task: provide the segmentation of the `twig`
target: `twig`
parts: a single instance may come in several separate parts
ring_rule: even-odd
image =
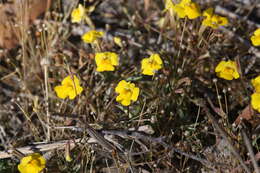
[[[47,129],[47,139],[46,139],[48,143],[50,140],[50,120],[49,105],[49,99],[48,84],[48,67],[50,64],[48,57],[46,57],[42,59],[41,64],[43,66],[44,70],[44,76],[45,92],[45,102],[46,114],[47,126],[48,124]]]
[[[256,173],[260,173],[260,171],[256,160],[255,157],[251,144],[248,138],[244,129],[241,129],[241,133],[247,149],[249,153],[251,160],[253,163],[254,168]]]
[[[248,25],[255,26],[259,28],[260,26],[260,24],[258,24],[242,17],[230,11],[229,10],[222,7],[218,5],[217,5],[215,9],[215,12],[220,14],[224,16],[227,16],[228,18],[232,18],[232,19],[245,21]]]
[[[211,166],[217,166],[222,165],[224,164],[218,163],[214,163],[210,162],[207,160],[199,157],[192,154],[187,153],[180,150],[174,147],[169,145],[163,141],[164,137],[160,137],[156,138],[147,136],[138,132],[132,131],[134,132],[129,131],[125,131],[107,130],[103,130],[102,133],[106,134],[110,134],[122,137],[123,138],[128,138],[141,139],[146,141],[150,143],[160,144],[161,145],[167,149],[170,150],[170,155],[172,155],[174,151],[175,152],[180,154],[186,156],[186,157],[197,161],[208,167]],[[133,155],[135,154],[130,154]]]
[[[128,159],[125,158],[124,152],[120,150],[113,145],[104,138],[103,135],[99,134],[99,132],[98,132],[90,126],[87,124],[85,124],[86,128],[86,130],[92,138],[96,139],[98,143],[108,151],[111,152],[117,152],[119,157],[117,158],[122,162],[127,162]]]
[[[59,141],[51,143],[45,144],[32,145],[24,147],[18,148],[15,149],[17,150],[25,155],[36,152],[44,152],[57,149],[64,149],[68,141],[71,141],[69,140],[62,140],[64,141]],[[11,149],[7,151],[0,152],[0,159],[13,157],[13,156],[12,152],[15,150]],[[95,140],[91,138],[86,141],[88,143],[96,143],[96,140]],[[75,143],[71,143],[71,147],[74,147],[76,142],[77,143],[79,142],[83,139],[77,139],[76,138]]]

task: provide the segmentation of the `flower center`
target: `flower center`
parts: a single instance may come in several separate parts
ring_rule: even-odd
[[[226,73],[230,73],[230,74],[234,72],[234,69],[230,67],[226,67],[224,71]]]
[[[38,159],[34,159],[30,161],[29,164],[34,167],[39,167],[41,165],[39,160]]]
[[[131,97],[132,93],[132,90],[127,86],[126,86],[123,91],[123,95],[125,95],[125,97]]]
[[[150,62],[149,63],[152,69],[153,68],[155,67],[159,64],[157,62],[152,59],[148,61]]]

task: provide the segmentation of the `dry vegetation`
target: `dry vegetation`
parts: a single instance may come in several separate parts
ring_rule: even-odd
[[[260,124],[259,114],[250,107],[250,96],[253,92],[250,80],[260,74],[260,59],[259,48],[252,47],[249,38],[260,23],[260,4],[255,1],[230,1],[226,0],[214,1],[196,1],[203,10],[209,7],[215,8],[216,13],[229,18],[229,25],[218,29],[207,28],[200,36],[201,18],[191,20],[172,17],[164,10],[163,0],[93,0],[79,1],[87,7],[95,5],[95,10],[88,15],[97,29],[106,33],[101,40],[100,46],[103,51],[117,52],[120,57],[120,65],[112,72],[97,72],[94,59],[95,49],[81,40],[81,35],[91,27],[85,23],[73,25],[70,21],[71,11],[79,5],[77,0],[29,0],[13,0],[16,2],[2,2],[0,7],[0,43],[1,47],[0,68],[0,146],[0,173],[17,172],[18,160],[14,151],[18,150],[24,154],[40,151],[47,159],[46,172],[138,172],[142,173],[157,172],[259,172],[256,165],[260,158],[259,137]],[[84,92],[73,100],[58,98],[53,89],[69,74],[74,74],[80,79]],[[140,88],[140,94],[137,101],[127,107],[116,102],[115,88],[119,81],[124,79],[133,82]],[[235,60],[239,65],[240,79],[229,81],[217,78],[214,70],[219,61],[228,59]],[[152,53],[159,53],[165,65],[153,77],[142,75],[140,69],[140,61]],[[123,46],[120,47],[113,42],[113,36],[121,37]],[[72,162],[66,162],[65,157],[69,152]],[[165,22],[160,27],[159,22],[164,16]]]

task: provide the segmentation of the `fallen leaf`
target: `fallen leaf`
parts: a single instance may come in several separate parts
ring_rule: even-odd
[[[254,112],[251,106],[252,105],[248,105],[241,113],[236,119],[234,123],[236,124],[234,125],[236,125],[240,124],[243,119],[248,121],[248,120],[252,119],[252,117],[254,114]]]
[[[0,46],[1,48],[9,50],[14,48],[18,46],[21,38],[21,29],[28,29],[29,27],[35,19],[45,12],[50,6],[52,0],[15,0],[14,3],[9,3],[1,4],[0,7]]]

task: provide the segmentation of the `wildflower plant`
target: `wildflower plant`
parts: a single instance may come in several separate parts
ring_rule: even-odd
[[[70,75],[63,79],[61,85],[56,86],[54,89],[56,93],[59,98],[64,99],[68,97],[68,98],[72,100],[73,99],[78,95],[80,95],[82,93],[83,89],[80,85],[80,81],[74,74],[72,78]]]
[[[142,74],[147,75],[154,75],[155,73],[156,72],[162,68],[163,63],[161,58],[160,58],[159,54],[153,54],[148,58],[144,58],[141,62],[141,64]]]
[[[254,34],[250,37],[252,38],[250,38],[253,45],[256,46],[260,46],[260,28],[258,28],[258,29],[254,31]]]
[[[118,66],[119,64],[119,57],[116,53],[112,52],[99,52],[101,53],[96,53],[95,56],[95,60],[97,67],[96,71],[97,70],[99,72],[109,71],[113,71],[115,70],[115,66]]]
[[[202,25],[205,26],[212,27],[210,28],[216,29],[220,26],[224,26],[228,24],[228,19],[225,17],[220,16],[216,14],[214,14],[213,9],[214,8],[209,8],[203,12],[203,16],[205,16],[204,20],[202,21]]]
[[[123,46],[122,39],[119,37],[113,37],[113,40],[116,45],[122,48]]]
[[[222,61],[216,66],[215,71],[218,77],[221,78],[225,79],[226,80],[230,80],[237,79],[239,78],[239,74],[237,69],[237,65],[236,62],[229,60],[227,61]]]
[[[106,171],[110,166],[124,164],[129,166],[129,159],[124,156],[124,150],[131,150],[136,153],[142,153],[131,158],[133,163],[141,163],[151,162],[157,165],[147,164],[146,168],[151,172],[170,172],[177,167],[187,171],[190,165],[183,162],[183,157],[165,157],[169,148],[175,143],[184,143],[189,145],[183,150],[188,153],[201,153],[205,156],[203,162],[191,160],[195,157],[188,157],[199,171],[205,166],[206,170],[211,170],[210,166],[202,163],[213,162],[212,158],[217,158],[218,153],[213,152],[208,158],[204,148],[217,142],[213,136],[215,132],[212,126],[219,125],[232,136],[239,148],[243,141],[234,137],[238,133],[229,130],[235,129],[229,120],[234,118],[235,112],[240,112],[242,107],[251,108],[260,112],[260,75],[250,81],[255,90],[251,97],[251,107],[248,104],[248,77],[257,73],[257,60],[247,58],[248,53],[252,58],[257,50],[247,46],[243,47],[241,29],[245,32],[247,20],[243,21],[243,27],[238,30],[232,30],[237,38],[241,36],[241,42],[233,42],[229,38],[233,35],[227,31],[235,26],[226,29],[221,32],[213,30],[229,23],[227,18],[215,14],[213,8],[207,9],[206,5],[212,3],[194,0],[184,0],[135,1],[135,3],[123,3],[119,1],[98,1],[90,0],[78,5],[70,14],[69,4],[62,4],[62,10],[60,6],[60,1],[55,1],[49,17],[23,29],[21,34],[27,38],[22,40],[18,39],[22,49],[17,57],[7,56],[1,64],[1,83],[7,83],[6,87],[14,85],[14,89],[4,90],[0,98],[7,96],[7,100],[3,100],[1,109],[10,108],[10,110],[3,110],[5,120],[7,114],[16,121],[4,121],[7,126],[6,130],[10,129],[14,122],[20,122],[27,125],[18,133],[25,137],[27,132],[31,133],[29,138],[18,138],[22,146],[22,141],[33,143],[39,148],[45,149],[50,145],[42,145],[35,142],[45,139],[59,149],[60,141],[66,143],[65,154],[54,155],[48,162],[51,172],[75,172],[85,169],[93,169],[93,172]],[[35,153],[22,158],[18,168],[21,173],[39,173],[45,171],[46,161],[40,154]],[[240,78],[240,66],[234,61],[221,61],[215,66],[217,59],[212,57],[234,57],[242,54],[240,61],[244,73],[243,80],[230,81]],[[104,145],[100,151],[98,147],[83,146],[81,138],[85,129],[96,141],[96,145]],[[77,98],[84,90],[81,79],[72,73],[78,74],[88,81],[88,91],[86,97],[80,97],[80,101],[67,101]],[[232,163],[227,163],[223,159],[227,166],[217,168],[229,172],[240,166],[238,161],[228,155]],[[260,46],[260,27],[250,37],[253,46]],[[107,138],[103,138],[104,134],[119,139],[115,147],[106,142]],[[52,81],[57,81],[59,75],[65,78],[53,88],[54,92],[49,92],[49,85],[53,85]],[[35,57],[40,57],[44,59],[50,59],[49,63],[41,63],[43,74]],[[20,111],[9,102],[12,95],[19,104]],[[216,83],[210,74],[213,70],[218,77],[229,81],[220,80]],[[219,112],[223,121],[212,121],[208,124],[208,119],[214,118]],[[132,131],[132,126],[134,130],[120,139],[121,131]],[[11,130],[10,138],[16,136],[17,128]],[[27,34],[27,28],[31,32],[38,31],[37,37],[33,34]],[[239,155],[246,156],[246,150],[239,150]],[[81,159],[85,158],[86,162],[78,162],[80,157],[72,158],[80,154]],[[88,32],[82,34],[83,28],[91,28]],[[23,86],[15,86],[19,78]],[[105,156],[114,153],[119,157],[109,157]],[[63,24],[69,16],[71,20],[70,23]],[[96,7],[97,12],[87,16]],[[228,16],[234,12],[232,7],[228,12]],[[0,53],[5,55],[6,51],[3,47]],[[165,7],[160,6],[161,1],[165,2]],[[157,10],[164,7],[164,13]],[[34,49],[35,42],[40,49]],[[133,171],[139,168],[133,164]],[[69,70],[73,75],[65,75]],[[59,99],[69,99],[61,103]],[[203,142],[211,142],[206,147]],[[225,8],[226,4],[222,2],[221,7]],[[78,42],[79,32],[82,40]],[[115,129],[107,132],[106,128]],[[75,123],[78,127],[73,131]],[[254,146],[253,151],[259,151]],[[148,148],[149,154],[144,153]],[[124,167],[127,171],[132,168]],[[103,130],[96,131],[96,127]],[[140,144],[138,137],[142,138]],[[254,167],[247,164],[250,169]],[[50,94],[55,94],[57,99]],[[210,132],[205,135],[205,130]],[[206,9],[203,13],[200,9]],[[247,9],[241,13],[247,13]],[[210,104],[204,104],[206,100]],[[38,116],[29,117],[34,114]],[[26,24],[32,22],[22,22]]]
[[[22,158],[19,165],[18,164],[18,169],[20,172],[21,173],[40,173],[46,166],[46,161],[44,157],[40,154],[38,153],[34,153]]]
[[[138,99],[139,93],[140,92],[138,87],[136,87],[134,83],[128,82],[125,81],[125,80],[121,80],[123,81],[120,81],[115,89],[116,93],[120,94],[116,97],[116,101],[120,103],[125,106],[128,106],[132,103],[130,102],[134,102]]]

